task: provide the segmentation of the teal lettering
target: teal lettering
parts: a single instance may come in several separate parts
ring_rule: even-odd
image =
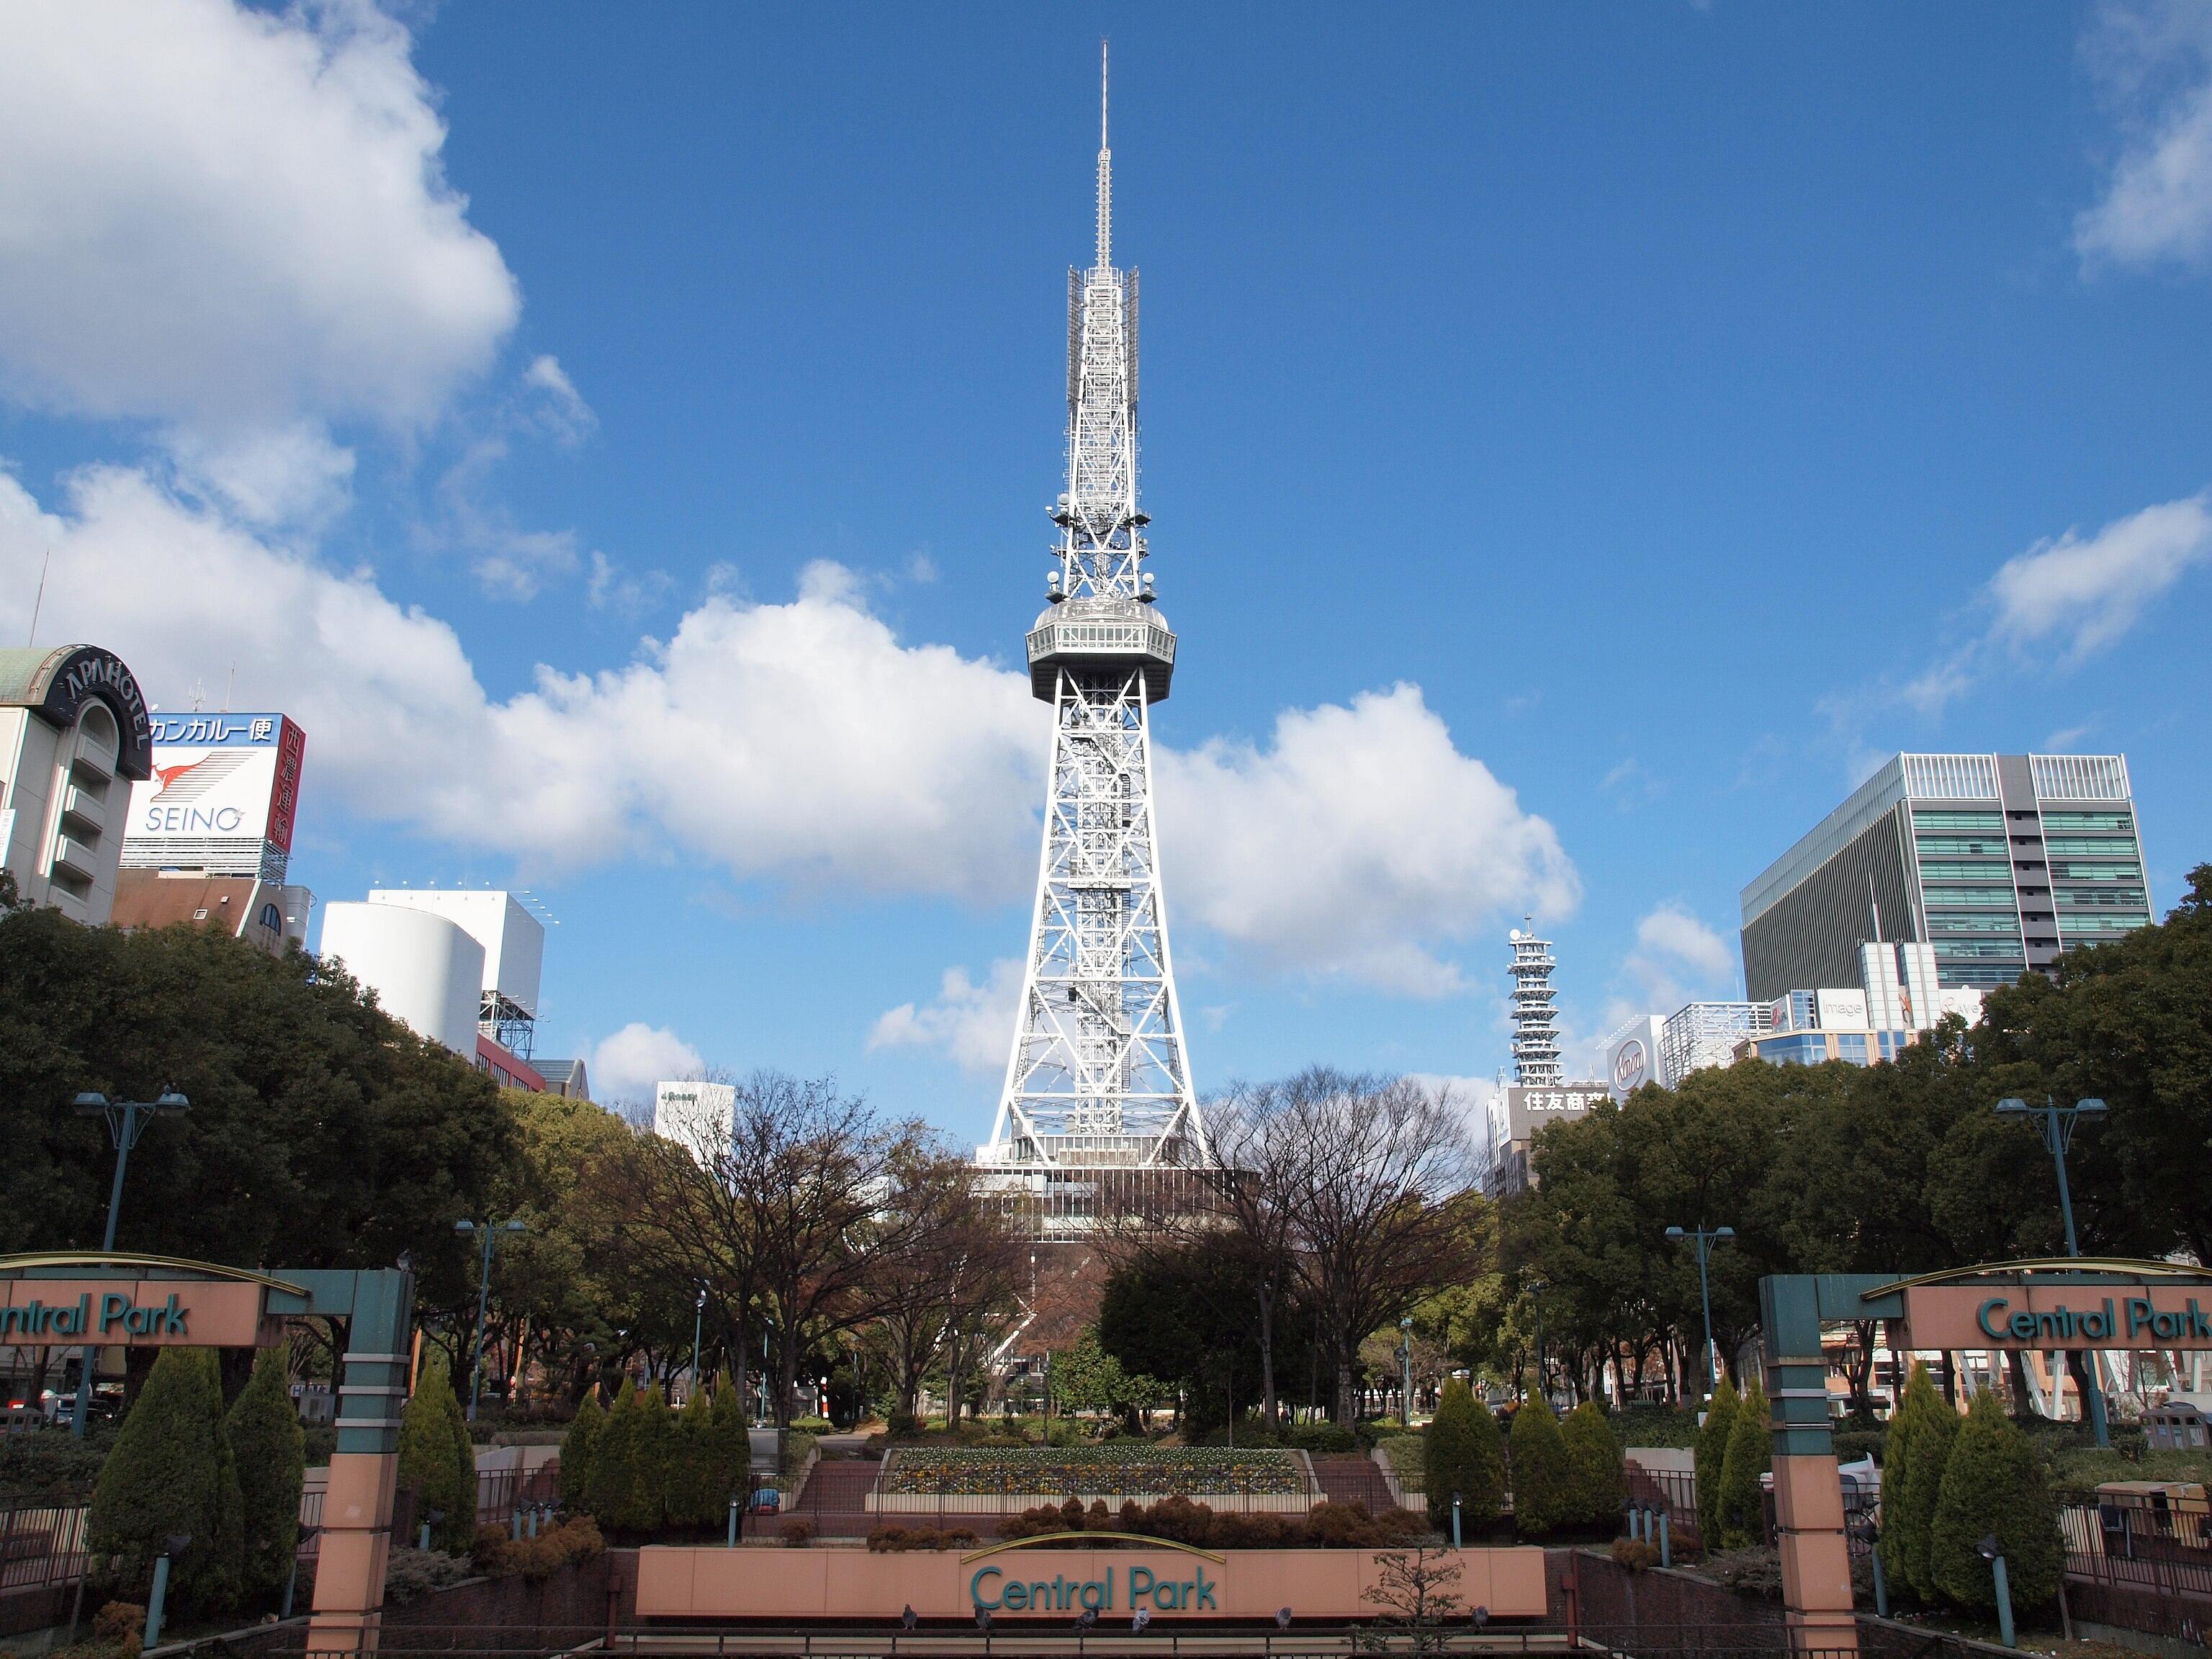
[[[2130,1337],[2135,1336],[2144,1324],[2150,1322],[2154,1316],[2153,1304],[2146,1297],[2129,1297],[2126,1303],[2128,1322],[2127,1334]]]
[[[1141,1600],[1152,1593],[1155,1583],[1154,1576],[1149,1568],[1140,1566],[1132,1566],[1129,1571],[1128,1587],[1130,1605],[1133,1610]]]
[[[2197,1298],[2190,1297],[2187,1303],[2187,1316],[2190,1326],[2190,1334],[2195,1338],[2212,1339],[2212,1323],[2200,1309]]]
[[[981,1596],[981,1583],[986,1577],[996,1578],[1002,1577],[1000,1570],[994,1566],[977,1570],[971,1579],[970,1589],[971,1601],[978,1607],[994,1608],[1003,1605],[1002,1601],[997,1597],[987,1601]]]
[[[2005,1298],[1991,1298],[1982,1304],[1978,1310],[1976,1317],[1978,1328],[1985,1335],[1995,1340],[2004,1340],[2005,1332],[1993,1326],[1989,1320],[1992,1311],[2004,1310],[2008,1304]]]
[[[1018,1610],[1026,1608],[1029,1603],[1029,1591],[1025,1585],[1018,1582],[1013,1582],[1005,1586],[1002,1596],[1002,1605],[1009,1610]]]
[[[100,1328],[105,1334],[120,1320],[124,1319],[131,1307],[131,1298],[120,1293],[108,1292],[102,1296]]]
[[[1087,1610],[1102,1611],[1107,1604],[1105,1598],[1110,1585],[1110,1568],[1108,1582],[1104,1583],[1096,1581],[1086,1582],[1080,1586],[1079,1598],[1081,1606]]]
[[[1038,1580],[1030,1586],[1030,1606],[1034,1609],[1052,1610],[1054,1606],[1051,1585]]]
[[[166,1334],[182,1337],[186,1334],[186,1322],[188,1311],[179,1307],[179,1297],[175,1293],[170,1293],[164,1313]]]
[[[91,1296],[89,1292],[81,1293],[72,1327],[73,1334],[82,1336],[87,1333],[89,1328]]]
[[[1218,1610],[1213,1597],[1214,1583],[1206,1578],[1202,1565],[1196,1569],[1196,1607]]]

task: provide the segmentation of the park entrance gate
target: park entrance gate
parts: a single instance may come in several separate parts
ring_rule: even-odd
[[[1906,1333],[1902,1351],[2124,1349],[2200,1350],[2212,1348],[2212,1273],[2163,1262],[2068,1257],[1993,1264],[1901,1279],[1866,1274],[1768,1276],[1760,1281],[1764,1367],[1770,1404],[1776,1522],[1785,1605],[1793,1644],[1800,1653],[1856,1654],[1858,1645],[1840,1477],[1833,1453],[1823,1325],[1862,1321],[1901,1322]]]
[[[349,1336],[337,1381],[337,1443],[325,1498],[307,1655],[372,1654],[377,1645],[390,1547],[400,1416],[407,1393],[414,1291],[411,1273],[404,1269],[248,1271],[159,1256],[83,1253],[0,1256],[0,1346],[266,1346],[282,1340],[286,1320],[315,1316],[348,1321]]]

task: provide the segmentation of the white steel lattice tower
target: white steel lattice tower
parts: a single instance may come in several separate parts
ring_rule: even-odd
[[[1510,930],[1509,939],[1514,955],[1509,969],[1513,980],[1513,1015],[1515,1031],[1511,1044],[1516,1084],[1534,1087],[1559,1087],[1564,1079],[1552,976],[1556,966],[1550,944],[1525,928]]]
[[[1050,513],[1060,531],[1045,610],[1025,639],[1034,694],[1054,709],[1041,863],[1020,1008],[993,1138],[978,1159],[1024,1181],[1050,1206],[1080,1191],[1081,1200],[1064,1206],[1070,1228],[1115,1206],[1109,1188],[1130,1189],[1109,1173],[1211,1166],[1212,1158],[1195,1101],[1172,971],[1158,850],[1148,708],[1168,696],[1177,641],[1157,609],[1136,487],[1137,274],[1112,266],[1110,152],[1106,143],[1103,57],[1095,264],[1069,275],[1067,488]]]

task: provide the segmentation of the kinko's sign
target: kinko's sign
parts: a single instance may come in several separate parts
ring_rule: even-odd
[[[0,1282],[0,1346],[255,1346],[273,1340],[264,1330],[265,1287],[258,1282],[118,1278],[94,1280],[26,1278]]]
[[[2132,1348],[2212,1349],[2212,1317],[2201,1287],[2102,1284],[2006,1284],[1985,1283],[1909,1287],[1905,1291],[1905,1319],[1913,1347],[1925,1349],[2039,1349]]]

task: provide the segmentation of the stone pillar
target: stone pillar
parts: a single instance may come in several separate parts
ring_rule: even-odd
[[[1771,1410],[1772,1462],[1778,1538],[1787,1623],[1794,1651],[1802,1655],[1856,1655],[1858,1649],[1840,1478],[1833,1454],[1817,1282],[1808,1276],[1767,1278],[1761,1282],[1765,1383]]]
[[[342,1362],[336,1419],[337,1443],[325,1500],[312,1617],[306,1641],[307,1658],[374,1654],[378,1645],[391,1536],[400,1419],[407,1393],[406,1326],[411,1322],[411,1275],[401,1270],[361,1273],[354,1300],[349,1343]]]

